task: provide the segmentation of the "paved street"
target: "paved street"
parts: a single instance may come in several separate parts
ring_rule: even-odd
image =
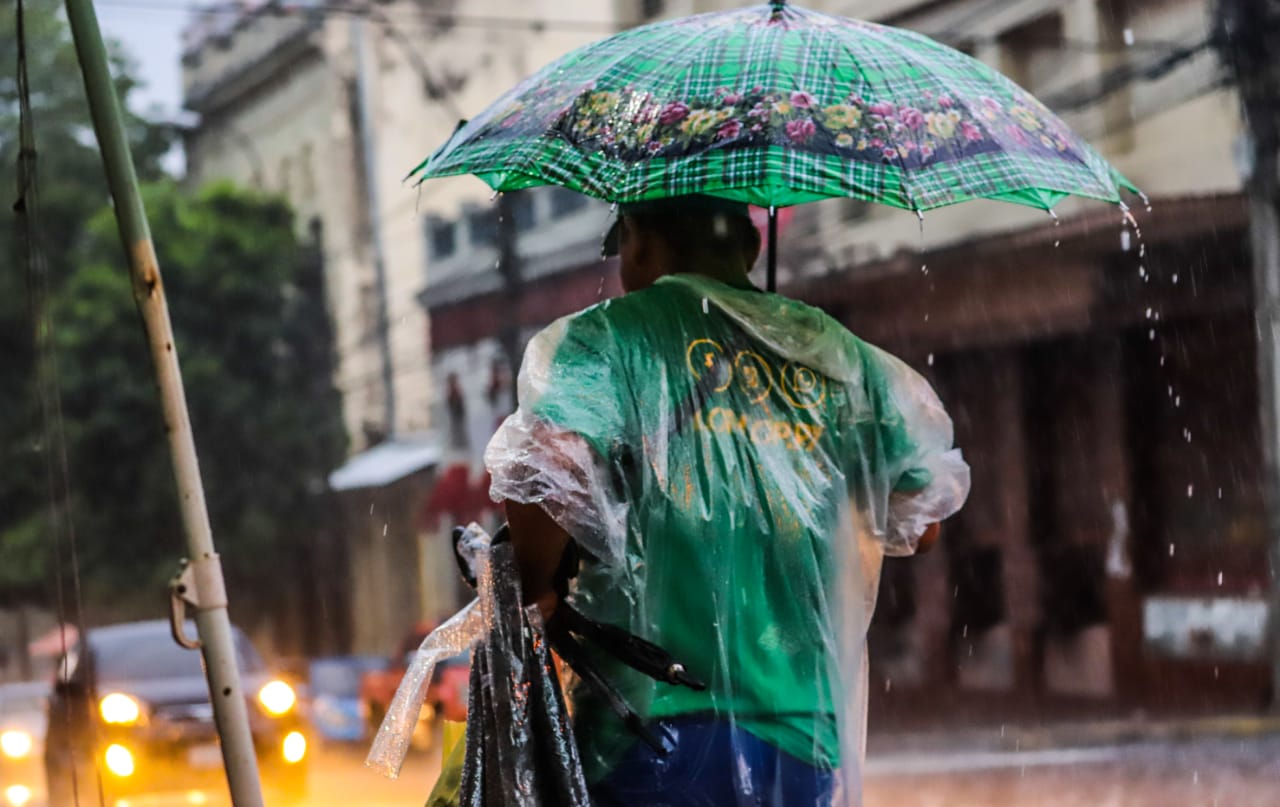
[[[341,749],[321,748],[313,762],[308,807],[422,807],[439,772],[439,754],[410,754],[398,779],[390,780],[363,766],[363,749]]]
[[[975,751],[917,753],[897,751],[873,757],[869,762],[865,807],[1275,807],[1280,804],[1280,736],[1262,739],[1216,740],[1065,750],[1039,750],[1020,753]],[[436,762],[423,757],[411,758],[401,779],[391,782],[362,767],[358,753],[323,752],[317,760],[312,786],[313,807],[421,807],[436,771]]]
[[[865,807],[1165,807],[1274,807],[1280,804],[1280,736],[1263,739],[1205,740],[1183,743],[1004,753],[980,752],[930,756],[902,754],[873,758],[869,764]]]

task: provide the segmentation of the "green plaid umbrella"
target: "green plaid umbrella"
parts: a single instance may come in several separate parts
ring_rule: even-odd
[[[698,193],[774,208],[833,197],[861,199],[919,211],[977,198],[995,199],[1049,209],[1069,194],[1120,203],[1120,189],[1137,189],[1033,96],[979,61],[914,32],[814,12],[778,1],[762,6],[666,21],[632,29],[573,51],[519,84],[471,121],[410,174],[420,179],[473,173],[500,192],[553,183],[614,203]]]

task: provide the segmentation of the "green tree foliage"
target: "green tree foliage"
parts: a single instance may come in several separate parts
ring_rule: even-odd
[[[346,454],[339,395],[333,387],[333,339],[324,303],[323,271],[318,249],[297,240],[292,214],[283,202],[218,185],[189,196],[161,177],[160,160],[168,144],[164,131],[131,118],[135,159],[147,185],[145,198],[168,296],[212,521],[233,594],[233,615],[250,624],[290,595],[289,566],[325,524],[325,476]],[[185,551],[168,448],[145,341],[113,219],[68,30],[55,1],[28,0],[27,34],[40,172],[40,243],[49,268],[52,325],[70,477],[70,513],[78,538],[79,570],[92,620],[101,620],[104,605],[113,618],[160,614],[162,586]],[[49,599],[56,580],[31,320],[27,310],[26,267],[6,260],[0,273],[0,567],[0,600]],[[15,189],[17,98],[11,72],[0,78],[0,188]],[[16,61],[12,13],[0,12],[0,62],[7,72]],[[128,62],[116,58],[117,87],[123,97],[133,88]],[[8,215],[0,236],[4,256],[14,255],[14,230]],[[64,556],[60,579],[69,586],[71,570]]]
[[[0,601],[46,599],[52,591],[49,570],[49,506],[37,392],[32,318],[28,310],[27,267],[17,259],[17,218],[11,210],[18,196],[19,102],[16,68],[18,57],[15,5],[8,3],[0,13],[0,198],[3,202],[0,229],[0,469]],[[48,267],[48,283],[54,293],[76,268],[73,253],[90,218],[106,204],[108,198],[100,160],[92,136],[89,112],[69,31],[58,0],[27,0],[25,18],[26,49],[39,173],[39,245]],[[131,115],[128,120],[139,175],[154,180],[162,175],[160,160],[170,143],[169,132]],[[123,99],[137,86],[128,63],[116,50],[113,60],[117,89]]]
[[[337,393],[331,383],[332,355],[317,252],[297,243],[291,212],[283,202],[216,185],[188,197],[168,183],[147,188],[145,199],[164,277],[215,536],[245,617],[275,604],[272,594],[287,594],[286,573],[296,551],[322,527],[324,478],[342,459],[346,449]],[[59,353],[82,571],[101,594],[161,583],[184,547],[167,446],[148,358],[112,218],[106,211],[94,219],[82,249],[82,266],[61,291],[57,313]]]

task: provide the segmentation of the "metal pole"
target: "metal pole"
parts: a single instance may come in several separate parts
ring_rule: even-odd
[[[85,84],[90,109],[115,210],[118,228],[129,262],[135,300],[144,322],[161,401],[179,493],[181,512],[201,604],[196,612],[196,620],[230,790],[235,807],[262,807],[263,801],[248,716],[246,693],[242,689],[228,614],[220,561],[214,547],[173,335],[158,265],[103,41],[91,0],[66,0],[66,9]]]
[[[513,410],[519,405],[516,379],[522,357],[520,309],[524,286],[518,240],[519,236],[515,213],[515,195],[521,191],[500,193],[497,199],[499,268],[503,281],[503,291],[508,311],[499,333],[500,344],[509,366],[511,399],[510,405]]]
[[[777,208],[770,206],[768,214],[767,274],[766,279],[766,287],[768,292],[776,292],[777,280]]]
[[[384,400],[385,435],[389,438],[396,433],[396,409],[393,360],[389,332],[388,296],[382,235],[375,137],[369,93],[365,47],[365,22],[359,14],[351,22],[351,34],[355,61],[357,102],[366,202],[375,275],[376,329],[380,353]]]
[[[1273,55],[1280,44],[1280,0],[1220,0],[1217,10],[1218,43],[1223,61],[1230,66],[1236,79],[1250,153],[1245,188],[1248,203],[1257,342],[1258,383],[1263,464],[1263,497],[1271,583],[1268,636],[1271,673],[1271,709],[1280,713],[1280,101],[1280,69]]]

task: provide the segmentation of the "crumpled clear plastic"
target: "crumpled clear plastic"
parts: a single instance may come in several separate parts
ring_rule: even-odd
[[[400,684],[374,739],[365,765],[393,779],[399,776],[436,664],[442,660],[471,649],[486,633],[489,617],[483,604],[484,592],[426,637],[419,647]],[[461,542],[465,556],[477,573],[488,577],[490,537],[477,525],[471,524]]]
[[[581,613],[651,640],[669,651],[710,687],[705,694],[680,691],[602,661],[627,703],[655,725],[690,715],[711,716],[732,726],[736,744],[750,736],[831,775],[831,804],[858,805],[866,721],[865,643],[884,555],[911,554],[925,528],[957,512],[969,492],[969,472],[953,442],[952,423],[929,384],[903,362],[856,338],[824,313],[790,300],[694,275],[669,275],[650,288],[558,321],[531,340],[519,375],[519,410],[505,421],[485,451],[493,499],[539,504],[572,536],[586,556],[569,599]],[[580,687],[568,693],[588,783],[606,782],[636,745],[605,707]],[[709,766],[705,776],[732,776],[744,799],[764,785],[747,775],[751,750],[734,746],[735,764]]]

